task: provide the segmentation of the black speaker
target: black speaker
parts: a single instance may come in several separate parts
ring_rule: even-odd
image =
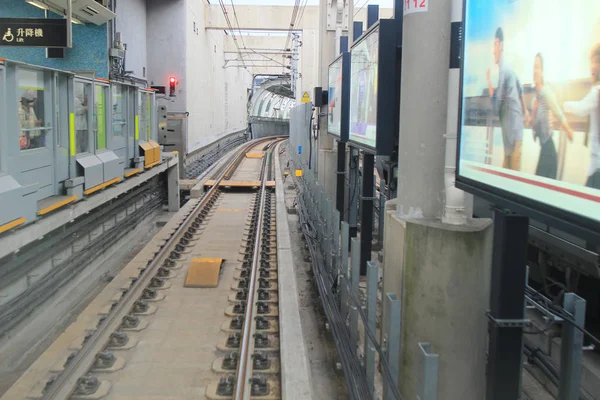
[[[59,59],[64,58],[65,53],[65,49],[63,48],[47,48],[47,58],[51,59],[55,58],[54,59],[58,58]]]
[[[314,103],[315,107],[321,107],[327,105],[328,101],[328,92],[323,90],[322,87],[315,87],[314,90]]]

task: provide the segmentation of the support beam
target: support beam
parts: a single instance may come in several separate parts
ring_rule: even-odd
[[[178,166],[173,166],[167,170],[168,199],[168,208],[170,212],[177,212],[180,208],[180,197],[179,174],[179,170]]]

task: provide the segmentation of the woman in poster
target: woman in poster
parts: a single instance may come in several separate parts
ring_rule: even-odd
[[[600,189],[600,42],[593,47],[590,58],[591,68],[592,88],[585,98],[577,102],[566,102],[564,105],[564,111],[581,117],[590,116],[589,136],[591,143],[591,151],[590,164],[586,186],[595,189]]]
[[[534,140],[539,139],[541,149],[538,163],[536,171],[536,175],[552,179],[556,179],[558,166],[558,158],[553,139],[553,130],[550,121],[551,113],[560,124],[567,134],[570,141],[573,141],[573,132],[571,128],[568,124],[565,116],[559,106],[551,87],[545,84],[543,75],[544,69],[544,61],[540,52],[535,56],[534,63],[534,81],[536,93],[533,103],[531,118],[531,122],[534,136]]]

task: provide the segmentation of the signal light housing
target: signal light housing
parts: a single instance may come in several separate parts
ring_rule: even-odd
[[[176,78],[172,76],[169,78],[170,96],[171,97],[175,97],[175,96]]]

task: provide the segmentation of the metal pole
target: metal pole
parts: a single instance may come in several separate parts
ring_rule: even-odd
[[[378,244],[380,249],[383,248],[384,232],[384,225],[386,212],[385,211],[385,205],[387,197],[381,189],[381,188],[385,188],[385,181],[382,179],[380,182],[379,210],[378,238]]]
[[[488,356],[486,400],[503,400],[520,398],[521,392],[523,330],[524,322],[525,282],[527,255],[528,231],[528,218],[513,214],[506,210],[498,210],[494,211],[494,234],[492,268],[492,281],[490,301],[489,344],[489,358]]]
[[[353,42],[354,42],[362,35],[363,23],[362,21],[354,21],[353,24]]]
[[[72,0],[67,0],[66,16],[67,20],[67,46],[68,48],[72,48]]]
[[[336,199],[336,207],[339,212],[342,213],[341,218],[347,222],[347,215],[344,211],[345,195],[345,191],[346,187],[345,183],[346,157],[346,147],[344,142],[338,141],[337,148],[337,176]]]
[[[367,29],[371,28],[371,26],[377,22],[379,18],[379,6],[377,5],[368,5],[367,12]]]
[[[583,353],[583,344],[584,334],[570,323],[564,320],[562,328],[560,363],[559,400],[578,400],[580,392],[581,368]],[[585,321],[586,304],[585,300],[573,293],[566,293],[564,296],[563,306],[565,310],[572,315],[574,323],[583,328]]]
[[[349,196],[348,203],[348,220],[350,228],[350,237],[353,238],[357,236],[357,201],[359,188],[358,185],[358,172],[359,162],[358,149],[350,146],[349,184],[348,189]]]
[[[421,367],[419,377],[417,400],[437,400],[437,395],[438,371],[439,367],[439,355],[432,353],[431,345],[428,343],[418,342]]]
[[[367,324],[365,327],[365,341],[364,345],[365,363],[366,374],[370,392],[374,392],[375,358],[375,347],[366,331],[370,331],[374,338],[376,334],[377,293],[377,286],[379,274],[378,271],[378,267],[376,263],[369,261],[368,263],[367,280],[367,303],[366,307],[367,315]]]
[[[334,276],[338,276],[340,271],[340,251],[339,247],[340,231],[340,215],[339,211],[333,211],[332,232],[332,268],[332,272]]]
[[[398,386],[399,366],[400,341],[401,329],[401,305],[395,294],[391,293],[387,293],[385,298],[386,306],[386,324],[384,338],[384,344],[386,352],[385,356],[387,359],[392,381],[388,380],[386,374],[382,374],[383,378],[383,400],[394,400],[393,393],[391,387]]]
[[[373,207],[374,195],[373,191],[374,185],[374,154],[364,154],[363,163],[361,209],[361,251],[360,272],[362,276],[366,275],[367,269],[367,262],[371,260],[373,228]]]
[[[344,322],[346,318],[348,311],[348,285],[349,281],[348,278],[349,274],[348,269],[348,254],[349,252],[347,244],[349,241],[349,226],[347,222],[342,222],[341,225],[342,230],[341,239],[341,248],[340,273],[341,277],[340,280],[341,296],[340,296],[342,315]]]
[[[357,305],[352,301],[352,297],[358,300],[358,295],[360,275],[360,241],[356,238],[352,238],[351,241],[351,275],[350,273],[351,295],[348,299],[351,306],[350,334],[351,338],[353,351],[356,353],[358,337],[358,316]]]

